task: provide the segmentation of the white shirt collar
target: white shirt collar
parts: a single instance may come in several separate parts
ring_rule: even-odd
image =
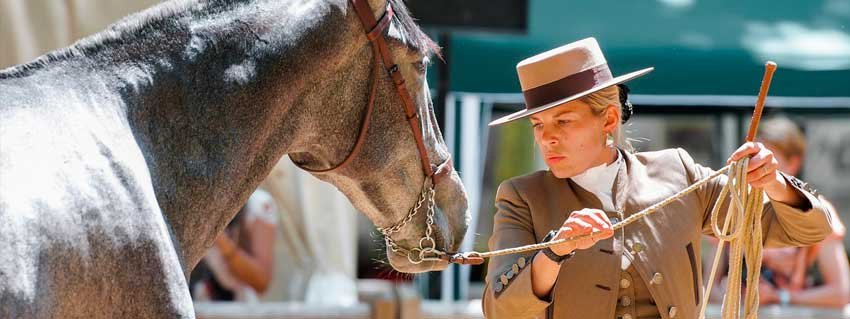
[[[617,158],[612,164],[602,164],[598,166],[590,168],[579,174],[570,178],[581,187],[597,196],[602,203],[604,210],[611,211],[616,210],[613,206],[612,195],[613,185],[622,162],[622,156],[617,149]]]

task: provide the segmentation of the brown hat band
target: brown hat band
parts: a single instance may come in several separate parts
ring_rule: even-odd
[[[592,89],[598,84],[614,79],[607,64],[602,64],[592,68],[573,74],[553,82],[548,83],[522,92],[526,103],[526,109],[531,109],[545,105],[580,93]]]

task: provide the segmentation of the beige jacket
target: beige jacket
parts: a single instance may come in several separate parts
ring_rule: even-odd
[[[613,237],[599,242],[591,248],[577,251],[574,257],[563,264],[549,300],[542,300],[533,295],[530,265],[533,253],[511,255],[492,258],[489,263],[483,299],[483,310],[487,318],[595,318],[614,318],[623,254],[629,258],[649,288],[663,318],[669,318],[672,312],[676,318],[695,318],[702,301],[700,247],[702,234],[711,234],[710,212],[726,180],[726,176],[721,176],[685,197],[616,232]],[[596,197],[570,180],[557,178],[548,171],[537,172],[505,181],[498,189],[493,234],[488,244],[491,250],[513,247],[540,242],[549,231],[560,227],[571,212],[587,208],[601,209],[602,205]],[[632,154],[623,152],[624,162],[615,181],[612,195],[615,207],[626,217],[668,197],[712,173],[712,169],[696,164],[686,151],[670,150]],[[766,205],[762,218],[764,243],[768,247],[809,245],[820,241],[831,233],[830,220],[818,199],[798,180],[787,177],[791,183],[809,201],[803,211],[776,201]],[[654,284],[647,281],[660,273],[663,280]],[[636,244],[644,249],[633,249]]]

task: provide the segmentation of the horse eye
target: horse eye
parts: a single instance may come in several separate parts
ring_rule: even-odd
[[[413,65],[418,72],[422,73],[426,72],[428,66],[426,62],[424,61],[417,61],[419,62],[414,62]]]

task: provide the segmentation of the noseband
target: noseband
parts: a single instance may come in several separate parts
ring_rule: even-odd
[[[392,226],[384,228],[376,228],[384,235],[387,246],[395,253],[401,252],[406,255],[409,261],[414,264],[418,264],[426,260],[439,260],[447,254],[436,249],[436,244],[432,234],[435,201],[434,196],[434,187],[453,171],[450,158],[439,165],[432,167],[426,149],[420,125],[420,115],[405,85],[405,80],[393,58],[384,37],[384,32],[391,22],[393,14],[391,3],[387,3],[386,10],[379,20],[375,19],[373,12],[367,0],[350,0],[366,32],[367,39],[371,42],[374,56],[370,93],[364,116],[356,142],[350,152],[344,160],[335,166],[320,170],[309,169],[297,164],[300,168],[313,173],[326,173],[338,170],[348,165],[360,151],[364,142],[373,110],[379,79],[379,66],[383,64],[395,87],[404,108],[405,116],[411,128],[416,144],[425,178],[418,201],[403,220]],[[406,248],[399,245],[391,238],[392,234],[400,231],[403,226],[410,222],[424,204],[426,211],[426,233],[419,241],[419,248]]]

